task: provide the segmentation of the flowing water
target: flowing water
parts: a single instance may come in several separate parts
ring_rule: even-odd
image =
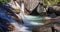
[[[44,17],[36,16],[28,15],[24,15],[24,4],[22,2],[22,10],[20,14],[19,14],[22,18],[24,22],[24,23],[21,28],[21,32],[32,32],[32,28],[34,28],[36,26],[40,25],[44,25],[44,21],[43,20]]]
[[[26,22],[25,20],[23,25],[29,28],[28,30],[32,31],[32,27],[33,28],[39,25],[44,25],[43,22],[44,24],[43,19],[43,17],[36,16],[26,15],[25,16]]]
[[[36,26],[40,25],[44,25],[44,23],[43,18],[45,17],[38,16],[26,15],[24,15],[24,10],[22,6],[22,10],[20,14],[17,14],[19,18],[21,14],[22,20],[23,18],[24,24],[23,25],[19,24],[16,22],[15,21],[13,18],[4,13],[5,10],[3,8],[1,9],[0,7],[0,17],[1,17],[10,21],[12,25],[13,25],[17,28],[19,28],[14,31],[15,32],[32,32],[32,28],[34,28]],[[23,4],[22,5],[23,7]],[[3,11],[2,12],[2,10],[3,10]]]
[[[24,4],[22,3],[20,8],[21,10],[19,14],[15,14],[20,18],[21,15],[23,22],[24,20],[24,24],[22,25],[21,25],[17,23],[16,22],[12,23],[15,27],[18,27],[17,31],[18,29],[18,32],[32,32],[32,28],[34,28],[36,26],[40,25],[44,25],[43,20],[44,17],[37,16],[25,15],[24,14]],[[19,7],[18,3],[16,3],[18,7]],[[16,32],[16,31],[15,30],[15,32]]]

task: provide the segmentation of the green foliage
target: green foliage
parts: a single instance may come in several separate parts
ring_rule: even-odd
[[[47,6],[52,6],[58,3],[59,1],[60,3],[60,0],[44,0],[44,5]]]
[[[2,2],[2,4],[10,2],[10,0],[0,0],[0,5]]]

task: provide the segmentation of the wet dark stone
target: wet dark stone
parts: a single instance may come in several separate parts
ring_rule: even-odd
[[[37,11],[37,6],[32,12],[30,15],[40,15]]]

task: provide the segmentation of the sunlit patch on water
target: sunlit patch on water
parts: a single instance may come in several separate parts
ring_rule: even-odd
[[[27,20],[41,20],[45,17],[36,16],[26,15],[24,15]]]

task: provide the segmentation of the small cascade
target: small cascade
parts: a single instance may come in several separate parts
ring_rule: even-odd
[[[37,17],[29,15],[25,15],[24,12],[24,3],[21,3],[21,7],[15,0],[15,6],[13,3],[12,7],[15,9],[17,9],[21,10],[19,14],[14,13],[20,18],[23,18],[21,19],[25,22],[23,23],[25,24],[21,25],[16,22],[10,24],[14,25],[16,28],[16,30],[12,32],[33,32],[30,30],[31,28],[27,26],[34,26],[39,25],[43,25],[43,23],[40,23],[29,21],[28,18],[32,19],[36,18],[39,19],[39,17]]]
[[[23,21],[25,21],[24,18],[25,20],[24,15],[24,3],[21,4],[21,8],[19,5],[15,0],[15,4],[17,5],[12,4],[14,5],[10,4],[12,8],[16,9],[20,9],[18,10],[22,9],[21,10],[19,14],[14,13],[20,18],[22,18]],[[10,23],[14,26],[15,26],[15,30],[10,32],[32,32],[26,29],[30,29],[29,28],[24,26],[24,25],[19,24],[16,22],[12,22],[14,23]]]

